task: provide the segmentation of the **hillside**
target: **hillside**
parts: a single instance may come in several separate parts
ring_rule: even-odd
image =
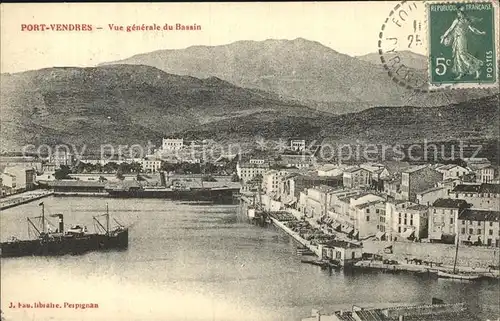
[[[92,68],[51,68],[14,74],[1,74],[1,146],[5,149],[17,149],[26,144],[74,144],[78,146],[87,145],[96,147],[102,144],[144,144],[149,140],[160,139],[163,135],[184,130],[199,125],[265,111],[278,111],[282,114],[301,118],[314,117],[317,112],[305,107],[276,99],[273,95],[260,91],[241,88],[214,77],[200,79],[188,76],[172,75],[148,66],[115,65]]]
[[[254,137],[261,136],[270,139],[275,139],[293,137],[302,137],[306,139],[339,143],[365,142],[390,144],[411,142],[424,144],[424,140],[433,141],[496,139],[499,135],[498,121],[500,116],[498,108],[499,94],[467,102],[437,107],[374,107],[361,112],[351,113],[336,116],[316,118],[280,117],[274,113],[260,113],[233,119],[229,122],[218,122],[208,125],[202,125],[182,133],[192,137],[212,137],[219,139],[225,137],[241,135],[245,137]]]
[[[418,70],[427,70],[427,59],[425,56],[409,51],[401,51],[403,52],[392,53],[388,53],[384,54],[384,58],[388,61],[398,56],[401,61],[404,61],[404,64],[410,68]],[[380,53],[370,53],[365,55],[355,57],[363,61],[371,63],[375,65],[381,65]]]
[[[318,109],[338,114],[348,112],[358,111],[374,106],[402,106],[410,104],[420,106],[438,106],[484,96],[486,93],[473,90],[439,93],[417,93],[394,84],[381,65],[374,60],[373,54],[358,59],[338,52],[317,42],[299,38],[292,40],[238,41],[227,45],[215,46],[193,46],[185,49],[156,51],[137,55],[117,62],[111,62],[107,64],[139,64],[153,66],[169,73],[192,76],[201,78],[215,76],[242,87],[259,89],[276,93],[281,96],[299,100],[303,103]],[[410,63],[420,66],[422,62],[419,56],[411,53],[402,53],[410,58]],[[425,75],[427,71],[420,69],[413,72]]]

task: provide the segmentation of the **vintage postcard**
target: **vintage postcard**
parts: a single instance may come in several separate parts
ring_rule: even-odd
[[[243,321],[500,321],[500,295],[499,48],[499,0],[439,1],[374,1],[250,3],[13,3],[0,5],[0,305],[2,321],[134,321]]]

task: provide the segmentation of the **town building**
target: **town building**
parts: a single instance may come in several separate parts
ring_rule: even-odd
[[[148,172],[153,173],[157,172],[161,170],[162,161],[161,160],[153,159],[143,159],[138,162],[141,164],[143,172]]]
[[[447,165],[442,165],[437,167],[436,170],[437,171],[443,174],[443,180],[445,180],[451,178],[459,178],[469,173],[471,171],[470,170],[461,166],[454,164],[449,164]]]
[[[483,183],[481,184],[465,184],[457,185],[450,193],[450,198],[458,199],[462,199],[471,205],[471,207],[476,209],[493,210],[498,210],[500,207],[500,184],[495,184]]]
[[[295,140],[291,140],[290,142],[290,146],[291,150],[298,151],[304,151],[306,147],[306,141],[301,139],[297,139]]]
[[[457,220],[461,212],[470,207],[470,206],[464,199],[458,199],[442,198],[435,201],[429,208],[429,221],[428,228],[429,240],[432,242],[438,242],[453,243],[456,241],[457,229]]]
[[[444,186],[437,186],[425,190],[421,192],[417,193],[416,201],[418,204],[430,206],[431,205],[438,199],[443,198],[448,198],[450,190],[452,190],[448,187]]]
[[[258,164],[254,164],[246,162],[242,162],[238,161],[236,165],[236,171],[238,176],[243,183],[242,190],[247,190],[251,187],[246,184],[251,181],[255,178],[259,176],[259,177],[263,177],[264,173],[268,171],[270,167],[268,163]]]
[[[408,200],[414,202],[416,201],[416,197],[418,193],[435,186],[436,183],[443,180],[443,174],[438,172],[428,165],[424,165],[420,166],[417,166],[405,169],[402,173],[401,180],[401,195],[403,200]]]
[[[6,195],[10,194],[15,193],[17,189],[16,176],[9,173],[3,173],[1,174],[2,186],[2,190]]]
[[[346,169],[343,174],[343,183],[344,187],[349,188],[353,188],[366,187],[370,186],[371,182],[371,172],[363,168],[358,166]]]
[[[319,249],[323,259],[327,259],[331,260],[335,262],[341,266],[346,266],[351,265],[357,261],[362,259],[362,253],[363,249],[361,245],[349,242],[338,240],[331,240],[326,243],[319,244]]]
[[[319,217],[327,214],[330,204],[330,194],[336,190],[330,186],[322,185],[309,188],[302,194],[306,195],[300,199],[300,204],[301,212],[308,217]]]
[[[406,201],[394,201],[386,203],[385,230],[380,229],[381,232],[385,232],[385,234],[379,234],[378,237],[380,238],[384,237],[388,240],[394,241],[413,240],[420,240],[428,237],[428,206],[427,206]]]
[[[335,177],[342,176],[345,168],[347,168],[343,165],[329,164],[325,164],[323,165],[318,167],[317,171],[317,175],[320,176],[326,176]]]
[[[316,157],[312,155],[304,154],[295,155],[291,154],[283,154],[279,156],[279,161],[278,159],[277,164],[285,167],[294,167],[300,169],[305,169],[310,168],[316,165],[317,164]]]
[[[354,226],[360,238],[371,236],[376,236],[379,231],[385,231],[385,215],[386,210],[385,199],[376,196],[375,199],[364,202],[360,202],[360,199],[356,200],[351,199],[351,202],[356,204],[351,204],[351,210],[350,217],[353,218]]]
[[[471,209],[467,209],[459,213],[457,224],[457,230],[459,234],[459,239],[462,244],[479,245],[483,245],[499,247],[500,231],[500,211],[494,211]]]
[[[66,166],[70,167],[73,166],[75,159],[73,154],[66,150],[55,150],[54,152],[49,155],[49,162],[56,165],[57,169],[58,168],[62,166]]]
[[[495,167],[491,165],[486,165],[488,166],[480,167],[472,167],[475,168],[474,172],[476,176],[476,182],[481,183],[487,183],[498,182],[497,176],[498,172]]]
[[[303,192],[309,188],[316,186],[322,185],[326,185],[332,187],[339,187],[342,183],[340,179],[335,177],[327,177],[319,176],[312,174],[302,173],[296,172],[292,172],[287,175],[281,180],[280,195],[281,201],[285,203],[285,205],[289,206],[293,206],[297,207],[301,192]]]
[[[163,138],[162,143],[162,150],[168,151],[175,150],[179,150],[183,148],[184,146],[184,139],[180,138]]]
[[[34,157],[28,156],[24,157],[12,156],[0,156],[0,168],[11,167],[23,167],[27,169],[34,169],[38,172],[42,171],[42,161],[39,159]]]
[[[26,191],[34,189],[35,185],[35,181],[36,173],[33,168],[26,168],[22,166],[8,166],[4,168],[2,176],[2,183],[9,191],[11,193]]]
[[[264,192],[272,198],[275,199],[279,198],[281,194],[281,190],[282,186],[281,182],[283,178],[291,172],[287,169],[273,169],[268,171],[263,174],[262,187]]]

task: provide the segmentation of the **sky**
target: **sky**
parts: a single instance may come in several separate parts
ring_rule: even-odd
[[[87,3],[1,4],[1,23],[0,36],[1,72],[17,72],[56,66],[75,66],[79,67],[94,66],[100,63],[124,59],[136,54],[165,49],[178,49],[196,45],[222,45],[241,40],[294,39],[299,37],[319,42],[339,52],[354,56],[378,51],[377,42],[382,25],[397,2],[376,1],[372,2],[363,2],[254,3]],[[155,23],[162,26],[166,24],[201,25],[202,31],[109,31],[109,24],[128,26],[133,24],[150,25]],[[68,24],[92,24],[93,31],[22,31],[22,25],[43,24]],[[409,49],[419,53],[425,53],[425,47]]]

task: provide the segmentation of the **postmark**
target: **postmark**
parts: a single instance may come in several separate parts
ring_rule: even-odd
[[[381,27],[378,42],[378,51],[381,63],[388,75],[396,84],[417,92],[431,92],[449,89],[472,88],[489,88],[498,86],[498,45],[496,41],[499,37],[497,16],[498,12],[498,5],[493,1],[472,2],[460,1],[448,1],[403,1],[396,4],[388,14]],[[462,12],[464,17],[461,21],[454,22]]]
[[[457,2],[443,2],[439,3],[431,3],[427,4],[429,32],[429,80],[431,85],[452,84],[493,84],[497,82],[498,78],[496,43],[498,36],[495,29],[496,20],[495,7],[492,2],[461,3]]]

